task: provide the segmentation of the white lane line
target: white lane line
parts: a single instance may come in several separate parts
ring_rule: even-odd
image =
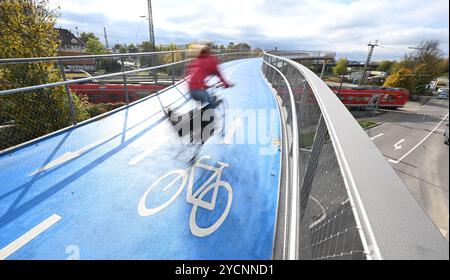
[[[447,115],[435,126],[433,130],[428,133],[420,142],[409,151],[400,158],[398,160],[394,160],[390,159],[388,161],[392,163],[397,164],[400,162],[413,151],[418,147],[430,136],[434,133],[434,132],[443,122],[449,115],[447,112]]]
[[[151,146],[146,149],[140,154],[127,163],[130,164],[128,165],[135,166],[136,165],[143,160],[148,156],[154,151],[166,143],[169,138],[168,137],[164,137],[158,141],[151,144]]]
[[[445,132],[445,130],[443,129],[436,129],[436,131]]]
[[[393,148],[394,146],[394,150],[398,150],[402,149],[402,146],[400,144],[404,142],[405,140],[406,139],[402,139],[399,141],[395,144],[394,144]]]
[[[310,196],[311,199],[315,201],[320,208],[322,212],[322,216],[317,220],[311,224],[310,223],[309,229],[311,229],[315,226],[320,223],[324,220],[325,220],[327,216],[324,208],[320,202],[312,196]]]
[[[42,172],[55,167],[61,164],[71,160],[78,157],[87,151],[96,146],[100,144],[106,140],[98,140],[100,141],[95,142],[84,147],[76,151],[72,152],[68,152],[64,154],[56,159],[50,162],[44,166],[30,173],[28,176],[32,176],[34,175]]]
[[[3,260],[18,250],[40,234],[45,231],[60,220],[62,217],[56,214],[54,214],[27,232],[14,241],[9,244],[5,247],[0,250],[0,260]]]
[[[231,144],[233,140],[233,137],[238,127],[242,126],[241,118],[239,116],[232,121],[231,126],[228,130],[224,138],[223,143],[224,144]]]
[[[377,135],[370,138],[372,140],[373,140],[384,135],[385,134],[381,133]]]

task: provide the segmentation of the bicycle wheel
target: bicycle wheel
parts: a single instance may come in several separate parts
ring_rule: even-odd
[[[159,212],[168,206],[179,196],[183,189],[186,183],[187,179],[187,174],[185,170],[180,169],[168,173],[161,177],[151,185],[141,198],[138,205],[138,211],[139,215],[144,216],[149,216],[155,214]],[[167,191],[170,188],[178,181],[181,179],[181,182],[177,191],[166,201],[157,207],[147,208],[146,203],[148,196],[153,189],[162,181],[168,177],[172,176],[176,175],[174,179],[168,184],[163,188],[163,192]]]
[[[217,221],[212,225],[206,228],[202,228],[197,225],[196,220],[196,214],[199,204],[195,202],[193,204],[192,210],[191,210],[189,223],[192,234],[199,237],[204,237],[209,235],[216,231],[222,224],[225,220],[230,210],[232,202],[232,189],[229,183],[223,181],[219,181],[212,184],[205,188],[200,194],[197,200],[201,200],[212,188],[216,188],[223,187],[227,190],[228,195],[228,199],[227,204],[224,211]]]
[[[202,137],[205,141],[215,135],[219,135],[223,138],[224,137],[225,123],[225,108],[223,100],[217,100],[206,109],[212,110],[213,114],[210,116],[213,118],[212,121],[208,120],[203,122],[202,127]]]
[[[217,134],[221,134],[220,135],[222,139],[225,137],[225,134],[226,119],[225,112],[225,102],[224,100],[220,100],[220,102],[217,108],[219,113],[219,125],[220,125],[218,130],[219,130]]]

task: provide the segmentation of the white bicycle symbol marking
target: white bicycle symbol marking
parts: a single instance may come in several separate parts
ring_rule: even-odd
[[[191,168],[185,169],[180,169],[169,172],[155,181],[143,195],[140,200],[138,206],[138,213],[142,216],[148,216],[156,214],[171,204],[180,194],[183,190],[189,177],[189,182],[186,195],[186,202],[191,203],[193,206],[190,215],[189,223],[192,234],[199,237],[204,237],[211,234],[218,229],[225,220],[230,210],[232,202],[232,188],[229,183],[221,180],[221,176],[224,168],[230,165],[218,161],[219,167],[211,166],[201,162],[202,160],[211,158],[208,156],[203,156],[197,160],[195,164]],[[200,207],[211,211],[215,209],[217,199],[217,195],[220,187],[224,187],[228,194],[228,200],[224,211],[217,221],[212,225],[206,228],[199,227],[196,222],[196,214],[199,206]],[[148,197],[151,191],[162,181],[168,177],[176,177],[162,189],[166,191],[174,185],[178,181],[182,180],[177,191],[165,202],[159,206],[151,208],[147,208],[146,203]],[[215,172],[193,193],[192,193],[196,168],[206,169]],[[205,195],[213,189],[212,198],[210,202],[202,200]],[[216,179],[214,183],[212,179]],[[190,171],[190,177],[188,174]]]

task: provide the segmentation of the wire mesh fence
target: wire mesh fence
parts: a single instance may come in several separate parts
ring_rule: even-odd
[[[147,53],[104,55],[88,55],[72,57],[59,57],[12,59],[0,59],[0,151],[92,118],[115,109],[120,108],[145,97],[152,95],[186,77],[186,69],[192,58],[187,50]],[[218,53],[221,62],[258,56],[260,54],[250,51],[235,51]]]
[[[328,128],[324,120],[314,92],[300,71],[288,61],[266,53],[262,69],[265,76],[276,92],[284,119],[289,141],[286,148],[290,164],[289,169],[292,178],[294,173],[298,173],[298,184],[291,180],[286,181],[295,183],[290,188],[291,197],[295,192],[299,193],[296,201],[285,202],[299,206],[293,211],[298,211],[297,220],[286,226],[295,228],[296,235],[287,238],[296,238],[295,243],[296,258],[303,259],[365,259],[366,255],[360,235],[362,233],[356,222],[343,176],[342,176],[334,147],[330,139]],[[289,86],[292,92],[291,97],[287,94]],[[298,161],[295,161],[294,153],[298,153]],[[290,98],[294,99],[294,103],[290,102]],[[295,109],[290,105],[295,103]],[[287,79],[289,85],[285,84]],[[291,212],[290,216],[296,214]]]

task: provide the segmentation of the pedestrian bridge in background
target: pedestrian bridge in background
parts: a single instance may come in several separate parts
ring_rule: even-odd
[[[183,73],[189,60],[185,52],[152,53],[79,57],[76,59],[95,59],[122,62],[156,56],[161,65],[104,73],[78,80],[66,80],[63,73],[57,83],[0,90],[0,101],[5,104],[0,115],[20,106],[27,106],[48,88],[61,87],[67,101],[67,116],[73,124],[44,135],[31,135],[28,140],[0,151],[0,259],[443,259],[448,259],[448,244],[358,124],[328,87],[309,69],[279,53],[256,53],[246,52],[221,54],[223,74],[236,86],[221,91],[226,105],[223,135],[213,135],[202,148],[194,164],[187,164],[193,152],[191,146],[175,132],[164,112],[168,107],[184,110],[192,105]],[[110,82],[111,78],[120,78],[124,87],[125,104],[98,116],[81,121],[77,107],[78,98],[69,86],[73,84]],[[126,86],[147,77],[150,84],[167,80],[171,85],[154,94],[129,103],[130,89]],[[0,59],[0,66],[11,67],[22,64],[53,63],[62,70],[66,61],[74,58],[43,58],[39,59]],[[0,127],[4,131],[18,130],[21,122],[9,119]],[[36,115],[32,122],[36,127],[47,119]],[[35,114],[56,109],[50,105]]]

